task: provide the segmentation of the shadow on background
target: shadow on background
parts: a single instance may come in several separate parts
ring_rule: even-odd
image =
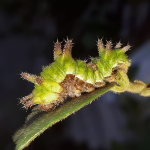
[[[98,37],[103,39],[112,40],[115,45],[120,39],[125,46],[129,42],[132,47],[131,51],[127,52],[133,63],[129,71],[130,80],[138,79],[146,82],[150,82],[150,4],[148,1],[138,0],[127,1],[115,0],[84,0],[79,2],[74,0],[70,1],[65,0],[61,1],[57,0],[39,0],[35,1],[25,0],[9,0],[5,1],[0,1],[0,54],[1,76],[0,80],[1,90],[0,94],[1,98],[0,105],[0,149],[5,150],[11,150],[16,147],[12,140],[12,136],[17,129],[23,125],[26,117],[31,110],[26,111],[22,109],[18,99],[32,92],[33,85],[19,78],[21,71],[35,74],[39,74],[42,70],[42,66],[47,65],[53,61],[53,41],[57,40],[62,41],[68,37],[73,39],[74,45],[72,54],[74,58],[86,59],[90,56],[94,57],[98,55],[97,52],[96,41]],[[150,103],[150,99],[127,93],[116,95],[112,93],[108,93],[92,103],[68,118],[62,122],[58,123],[49,129],[33,142],[26,150],[54,150],[58,149],[87,150],[128,150],[132,149],[139,150],[145,150],[150,149]]]

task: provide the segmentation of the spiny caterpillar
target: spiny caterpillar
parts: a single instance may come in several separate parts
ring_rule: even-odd
[[[64,101],[68,96],[72,98],[81,96],[81,92],[91,92],[98,88],[106,86],[106,82],[112,83],[113,82],[119,85],[117,82],[117,74],[118,70],[122,71],[126,74],[130,65],[130,61],[126,55],[125,52],[130,49],[130,44],[122,48],[121,47],[122,44],[120,42],[116,44],[115,49],[112,50],[112,45],[111,41],[107,41],[106,47],[104,47],[102,40],[98,39],[97,43],[99,54],[99,56],[95,58],[91,58],[91,62],[87,63],[81,60],[74,60],[71,55],[72,44],[72,40],[66,39],[64,47],[62,52],[61,46],[61,42],[57,41],[54,45],[54,62],[47,66],[43,68],[43,70],[39,76],[33,75],[26,73],[21,73],[21,77],[35,84],[35,87],[33,91],[30,95],[23,97],[20,101],[26,109],[34,105],[38,104],[39,108],[44,111],[48,111],[54,109],[61,104],[63,104]]]

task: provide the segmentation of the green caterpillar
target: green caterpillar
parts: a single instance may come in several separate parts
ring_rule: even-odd
[[[43,70],[39,76],[33,75],[26,73],[21,73],[21,76],[25,79],[35,84],[35,87],[31,94],[22,98],[21,98],[20,102],[23,104],[26,109],[34,105],[38,104],[39,108],[44,111],[54,110],[59,104],[60,106],[68,96],[73,98],[81,96],[81,92],[92,92],[97,88],[104,87],[107,82],[121,84],[117,82],[117,75],[118,71],[122,70],[121,71],[126,74],[130,65],[130,61],[125,53],[126,51],[130,49],[130,45],[124,46],[126,47],[121,48],[121,44],[120,42],[116,44],[115,49],[111,49],[112,45],[111,41],[107,41],[106,47],[104,47],[102,40],[98,39],[97,46],[98,46],[99,56],[95,58],[91,58],[91,62],[87,63],[81,60],[74,60],[71,55],[72,44],[72,40],[66,40],[64,47],[62,52],[61,47],[61,43],[57,41],[54,45],[54,62],[47,66],[43,68]]]

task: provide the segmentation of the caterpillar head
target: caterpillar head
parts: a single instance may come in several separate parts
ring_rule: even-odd
[[[123,47],[122,49],[121,46],[122,45],[120,41],[117,43],[113,50],[112,49],[112,43],[111,41],[107,41],[106,47],[104,47],[104,45],[102,41],[102,40],[98,39],[97,46],[98,46],[99,56],[100,58],[104,58],[105,60],[109,60],[109,66],[110,64],[112,68],[120,68],[124,70],[126,72],[127,72],[129,67],[131,63],[131,61],[130,61],[125,53],[125,52],[129,50],[131,46],[128,43],[128,45]]]

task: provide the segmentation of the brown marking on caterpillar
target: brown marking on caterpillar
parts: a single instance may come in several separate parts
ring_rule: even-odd
[[[95,86],[95,88],[103,87],[107,84],[104,82],[96,82],[94,86]]]
[[[74,87],[73,90],[76,97],[82,96],[81,95],[81,90],[78,90],[78,89]]]
[[[109,83],[116,82],[116,73],[113,72],[111,76],[105,77],[104,80],[106,82],[111,82]]]
[[[79,97],[80,96],[82,92],[91,92],[95,90],[95,86],[96,88],[100,87],[104,87],[105,86],[105,82],[96,82],[94,85],[90,83],[87,83],[71,74],[67,74],[64,80],[59,84],[64,88],[62,89],[66,89],[65,90],[65,98],[67,95],[73,98],[75,97]],[[109,79],[110,77],[109,81],[112,80],[110,81],[114,81],[114,76],[111,77],[110,75]],[[64,96],[63,94],[62,94],[61,95],[63,98]]]
[[[59,84],[62,86],[65,90],[66,88],[67,94],[67,95],[71,97],[75,97],[74,89],[75,79],[75,75],[69,74],[67,74],[64,80],[62,80],[64,81]]]
[[[81,94],[81,92],[91,92],[95,89],[93,84],[87,83],[86,83],[80,79],[71,74],[67,74],[66,77],[63,82],[60,83],[61,86],[65,89],[66,89],[67,95],[73,98],[75,97],[79,97]]]
[[[89,83],[85,83],[84,87],[82,88],[82,92],[91,92],[95,90],[95,89],[94,85]]]
[[[38,76],[36,76],[35,79],[35,83],[39,85],[42,84],[43,78],[42,78]]]
[[[85,82],[77,77],[75,79],[75,88],[78,88],[76,89],[81,90],[85,83]]]
[[[64,89],[60,92],[60,96],[64,97],[62,98],[67,98],[67,92],[65,88],[62,88]]]
[[[97,65],[91,62],[86,65],[88,66],[86,67],[91,68],[95,71],[99,70],[98,69]]]

